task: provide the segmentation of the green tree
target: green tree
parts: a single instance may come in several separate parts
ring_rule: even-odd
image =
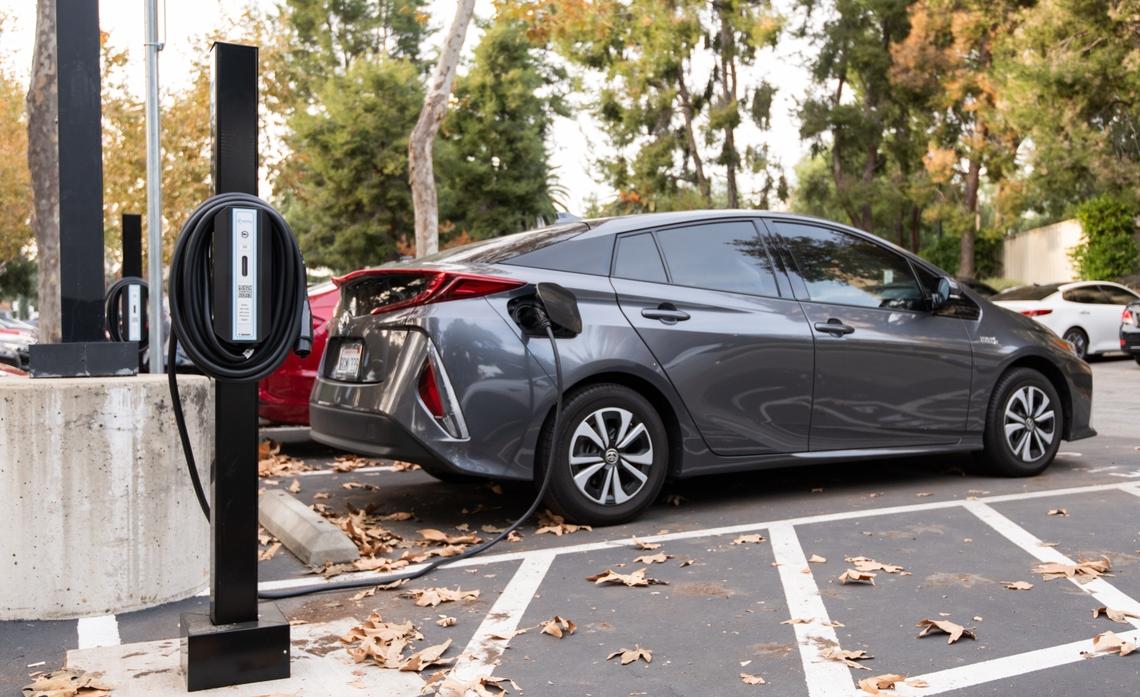
[[[1126,276],[1137,270],[1138,252],[1135,240],[1137,210],[1135,205],[1112,195],[1101,195],[1076,206],[1075,215],[1082,227],[1082,239],[1080,244],[1072,250],[1071,257],[1081,278],[1088,280],[1116,279]]]
[[[11,262],[22,257],[22,251],[31,244],[34,238],[30,222],[32,204],[30,179],[27,156],[27,121],[25,115],[24,90],[17,80],[0,69],[0,273]],[[0,14],[0,41],[3,37],[3,16]]]
[[[487,25],[474,53],[474,62],[466,74],[460,77],[454,90],[455,103],[442,126],[435,156],[441,180],[441,230],[451,232],[453,238],[482,239],[534,227],[539,220],[552,221],[556,213],[552,193],[554,186],[546,140],[554,113],[566,113],[557,87],[565,77],[564,72],[551,66],[529,38],[524,23],[504,18]]]

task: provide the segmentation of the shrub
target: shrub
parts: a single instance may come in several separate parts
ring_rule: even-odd
[[[1075,215],[1082,228],[1082,241],[1069,253],[1080,279],[1088,280],[1113,279],[1127,276],[1137,269],[1138,251],[1134,238],[1136,209],[1115,196],[1106,194],[1085,201],[1076,208]]]

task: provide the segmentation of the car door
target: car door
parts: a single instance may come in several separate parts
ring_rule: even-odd
[[[1095,351],[1100,352],[1114,351],[1119,350],[1119,329],[1124,308],[1130,303],[1140,298],[1130,291],[1122,287],[1108,284],[1099,284],[1098,289],[1105,298],[1103,306],[1098,306],[1098,313],[1104,311],[1103,319],[1098,318],[1098,325],[1103,325],[1104,334],[1101,343],[1093,345]]]
[[[810,447],[812,451],[956,443],[962,437],[967,416],[972,372],[972,350],[964,319],[929,312],[928,292],[920,285],[910,262],[905,257],[867,237],[842,230],[776,218],[770,222],[790,256],[794,268],[793,285],[815,336],[815,376]]]
[[[1062,300],[1068,303],[1070,317],[1067,321],[1063,321],[1057,331],[1063,336],[1069,327],[1077,326],[1084,330],[1088,338],[1088,353],[1097,353],[1118,348],[1117,332],[1119,325],[1119,316],[1122,309],[1111,305],[1108,297],[1103,293],[1098,285],[1089,283],[1067,289],[1062,294]]]
[[[709,448],[720,455],[749,455],[807,450],[811,413],[813,338],[785,275],[774,266],[761,230],[752,220],[739,218],[659,229],[618,238],[611,278],[622,311],[649,348],[677,390]]]

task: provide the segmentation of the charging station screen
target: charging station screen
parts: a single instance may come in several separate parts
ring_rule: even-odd
[[[232,262],[233,266],[232,273],[233,322],[232,335],[234,341],[257,341],[257,311],[254,280],[257,276],[257,213],[256,209],[236,208],[232,210],[232,243],[233,247]]]

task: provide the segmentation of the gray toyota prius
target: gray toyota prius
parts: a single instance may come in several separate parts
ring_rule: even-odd
[[[532,480],[551,461],[547,504],[574,521],[604,525],[630,520],[652,503],[667,478],[823,462],[973,451],[992,473],[1008,476],[1035,475],[1050,465],[1062,441],[1090,437],[1091,372],[1066,343],[1037,322],[994,305],[927,262],[875,236],[836,223],[788,214],[751,211],[695,211],[588,220],[482,241],[417,260],[353,272],[337,280],[341,292],[309,410],[314,439],[346,450],[415,462],[440,480],[486,478]],[[581,319],[581,331],[555,334],[563,378],[564,412],[558,434],[551,427],[557,392],[552,344],[521,326],[518,309],[540,283],[554,283],[574,293]]]

